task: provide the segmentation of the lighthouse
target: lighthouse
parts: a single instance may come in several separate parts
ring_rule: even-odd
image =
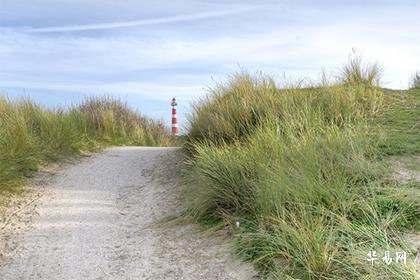
[[[177,105],[176,98],[174,97],[171,104],[172,106],[172,135],[174,136],[178,136],[179,132],[178,124],[177,119]]]

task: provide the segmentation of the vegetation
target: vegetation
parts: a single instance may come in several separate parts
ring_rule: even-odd
[[[348,62],[342,67],[340,72],[339,81],[341,84],[358,86],[363,85],[372,87],[373,86],[379,86],[382,75],[383,69],[379,63],[364,63],[362,57],[358,55],[355,51],[349,58]]]
[[[24,180],[46,162],[58,160],[66,156],[79,154],[84,151],[90,151],[111,145],[146,145],[151,146],[160,145],[164,146],[170,144],[170,139],[163,125],[159,122],[145,118],[120,101],[109,98],[91,98],[67,110],[58,109],[48,110],[27,99],[12,101],[0,96],[0,200],[3,204],[7,202],[7,197],[21,191]]]
[[[387,154],[400,153],[414,153],[419,151],[418,133],[413,132],[419,109],[406,110],[405,105],[392,103],[391,98],[399,98],[405,94],[418,101],[420,93],[400,93],[381,90],[378,86],[380,73],[378,64],[365,64],[357,57],[352,57],[342,69],[340,77],[333,83],[322,83],[309,88],[278,88],[272,78],[262,75],[252,76],[246,73],[237,74],[226,84],[217,85],[204,100],[197,103],[190,118],[190,131],[184,146],[189,155],[185,194],[188,205],[187,217],[210,226],[231,228],[236,240],[238,254],[247,260],[251,260],[264,275],[279,279],[416,279],[413,254],[402,240],[402,230],[419,230],[420,206],[417,199],[420,191],[416,184],[402,187],[386,177],[389,167],[384,159]],[[385,250],[394,254],[403,250],[410,253],[407,265],[393,263],[386,265],[381,259]],[[372,265],[367,259],[370,250],[376,251],[379,260]],[[401,135],[395,130],[408,130]],[[240,228],[235,227],[236,222],[240,222]]]
[[[420,89],[412,89],[405,91],[384,89],[384,102],[383,109],[373,120],[373,124],[377,129],[376,133],[385,137],[384,141],[380,144],[381,151],[386,155],[405,155],[420,154]]]
[[[420,72],[416,71],[413,75],[410,82],[410,88],[413,89],[420,89]]]

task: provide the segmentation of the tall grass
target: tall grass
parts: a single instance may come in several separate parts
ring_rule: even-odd
[[[347,63],[343,65],[340,71],[339,80],[343,83],[349,85],[356,86],[360,86],[360,85],[372,87],[373,86],[379,86],[383,71],[382,66],[378,63],[369,63],[364,61],[362,57],[355,52],[349,56]]]
[[[74,107],[70,113],[81,114],[86,119],[88,127],[83,128],[94,133],[95,137],[111,144],[140,145],[151,146],[168,145],[170,140],[167,132],[163,124],[157,121],[153,120],[141,115],[127,106],[127,104],[115,99],[109,97],[99,98],[92,97],[87,99],[82,103]]]
[[[166,130],[161,123],[147,118],[134,111],[124,103],[110,98],[91,98],[66,110],[61,109],[49,110],[40,106],[28,99],[21,99],[17,101],[12,101],[0,96],[0,199],[21,190],[22,181],[29,175],[38,169],[39,165],[52,160],[57,160],[66,156],[97,149],[109,145],[160,145],[165,146],[170,144],[170,139]]]
[[[368,120],[377,113],[382,103],[382,92],[373,82],[377,79],[376,70],[359,72],[361,61],[351,61],[343,67],[342,75],[337,84],[316,86],[304,89],[298,88],[279,89],[271,78],[261,75],[254,77],[245,73],[234,76],[228,84],[216,86],[207,97],[195,106],[190,121],[190,131],[185,148],[190,152],[190,167],[186,179],[186,199],[189,204],[188,216],[201,222],[232,227],[232,221],[240,221],[241,227],[233,231],[237,241],[237,251],[243,258],[254,261],[257,268],[265,274],[277,279],[416,279],[414,263],[385,265],[381,260],[372,266],[367,260],[368,251],[375,250],[380,254],[387,250],[393,253],[407,249],[398,232],[403,227],[420,219],[419,207],[414,198],[403,202],[389,194],[395,189],[383,183],[384,167],[378,161],[380,139],[371,135]]]
[[[271,77],[260,75],[253,77],[245,72],[234,75],[228,85],[220,84],[213,88],[203,100],[199,100],[193,107],[193,112],[190,118],[189,139],[194,142],[209,141],[214,143],[225,142],[235,142],[254,132],[256,128],[263,125],[268,121],[275,121],[286,130],[286,126],[293,129],[297,126],[313,127],[312,122],[341,125],[365,118],[377,112],[382,103],[381,94],[377,87],[367,86],[363,84],[354,85],[348,84],[341,85],[319,86],[304,89],[296,88],[291,88],[279,90]]]
[[[410,80],[409,88],[410,87],[412,89],[420,89],[420,71],[416,71],[412,76]]]

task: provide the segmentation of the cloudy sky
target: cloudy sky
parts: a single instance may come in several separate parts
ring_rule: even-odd
[[[319,1],[225,0],[173,0],[169,1],[113,0],[0,0],[0,91],[11,97],[24,94],[33,98],[46,105],[69,104],[91,94],[105,94],[118,96],[143,112],[158,118],[169,119],[168,110],[170,99],[175,95],[180,102],[181,118],[185,117],[190,101],[204,94],[207,87],[241,68],[247,69],[251,72],[259,70],[280,77],[285,74],[294,78],[318,77],[321,70],[335,71],[354,47],[368,59],[381,62],[385,69],[384,85],[393,88],[406,88],[409,76],[420,67],[420,1],[330,0]]]

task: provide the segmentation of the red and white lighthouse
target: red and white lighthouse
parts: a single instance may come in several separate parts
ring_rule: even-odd
[[[172,135],[177,136],[178,136],[179,132],[178,124],[177,119],[177,103],[175,97],[174,97],[171,104],[172,106]]]

